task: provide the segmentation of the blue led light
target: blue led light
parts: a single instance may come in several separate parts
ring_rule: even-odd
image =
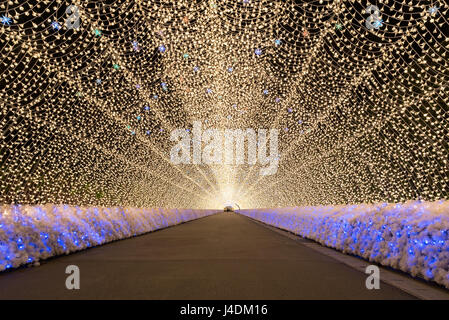
[[[12,21],[12,19],[10,17],[3,15],[0,20],[3,25],[10,25]]]
[[[334,207],[330,206],[270,209],[243,210],[241,213],[257,220],[295,233],[303,237],[309,238],[326,245],[395,268],[399,268],[403,271],[418,274],[424,278],[431,279],[449,288],[449,270],[439,267],[448,263],[447,251],[449,246],[448,232],[449,226],[449,217],[441,212],[448,212],[449,203],[440,201],[431,203],[421,202],[415,207],[415,202],[409,202],[402,204],[355,205]],[[434,271],[438,268],[438,277]]]
[[[54,21],[51,25],[53,29],[57,31],[61,29],[61,26],[58,22]]]

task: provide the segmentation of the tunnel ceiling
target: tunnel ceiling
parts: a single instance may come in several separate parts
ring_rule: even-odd
[[[258,1],[254,0],[224,1],[73,1],[14,1],[1,1],[1,86],[0,203],[62,203],[83,205],[198,208],[237,203],[242,207],[267,207],[388,201],[395,202],[418,198],[429,200],[447,198],[449,184],[448,147],[448,13],[446,4],[433,1]],[[192,135],[194,121],[201,122],[203,129],[278,129],[279,164],[274,174],[260,175],[261,164],[174,164],[169,154],[176,142],[169,139],[173,130],[180,129]]]

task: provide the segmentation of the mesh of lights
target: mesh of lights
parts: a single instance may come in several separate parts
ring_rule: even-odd
[[[11,0],[0,3],[1,82],[0,203],[60,203],[83,205],[198,208],[216,206],[225,197],[245,207],[265,207],[390,201],[397,202],[413,199],[432,200],[446,198],[449,190],[448,141],[448,13],[446,4],[432,1],[282,1],[72,1],[27,1]],[[169,158],[171,131],[176,128],[191,129],[192,123],[199,120],[213,128],[280,128],[280,166],[276,175],[260,177],[257,166],[173,165]],[[71,15],[66,12],[68,5],[76,5],[80,15],[80,28],[69,30],[65,21]],[[364,11],[370,5],[377,5],[381,19],[369,30],[365,24],[371,13]]]

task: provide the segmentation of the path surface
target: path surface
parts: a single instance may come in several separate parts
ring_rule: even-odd
[[[365,286],[366,275],[350,267],[252,221],[245,217],[232,213],[221,213],[215,215],[130,239],[119,241],[73,254],[44,261],[40,267],[24,268],[0,274],[0,299],[414,299],[409,294],[382,282],[380,290],[367,290]],[[81,290],[66,290],[65,285],[65,267],[74,264],[81,269]]]

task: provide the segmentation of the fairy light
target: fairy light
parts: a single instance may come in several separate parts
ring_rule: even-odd
[[[373,20],[373,29],[368,29],[365,23],[372,13],[365,11],[371,3],[364,1],[231,1],[227,0],[201,1],[75,1],[80,20],[78,28],[67,29],[67,3],[58,0],[28,1],[11,0],[0,3],[1,61],[2,79],[0,121],[3,129],[0,145],[0,203],[64,203],[76,205],[119,205],[193,208],[219,206],[230,197],[244,207],[265,207],[390,201],[397,202],[413,199],[433,200],[447,198],[449,190],[448,37],[448,10],[446,5],[432,1],[384,1],[374,3],[379,9],[379,19]],[[281,165],[275,175],[260,177],[258,166],[174,165],[170,162],[170,131],[179,128],[191,129],[193,121],[202,121],[208,128],[277,128],[280,132]]]

